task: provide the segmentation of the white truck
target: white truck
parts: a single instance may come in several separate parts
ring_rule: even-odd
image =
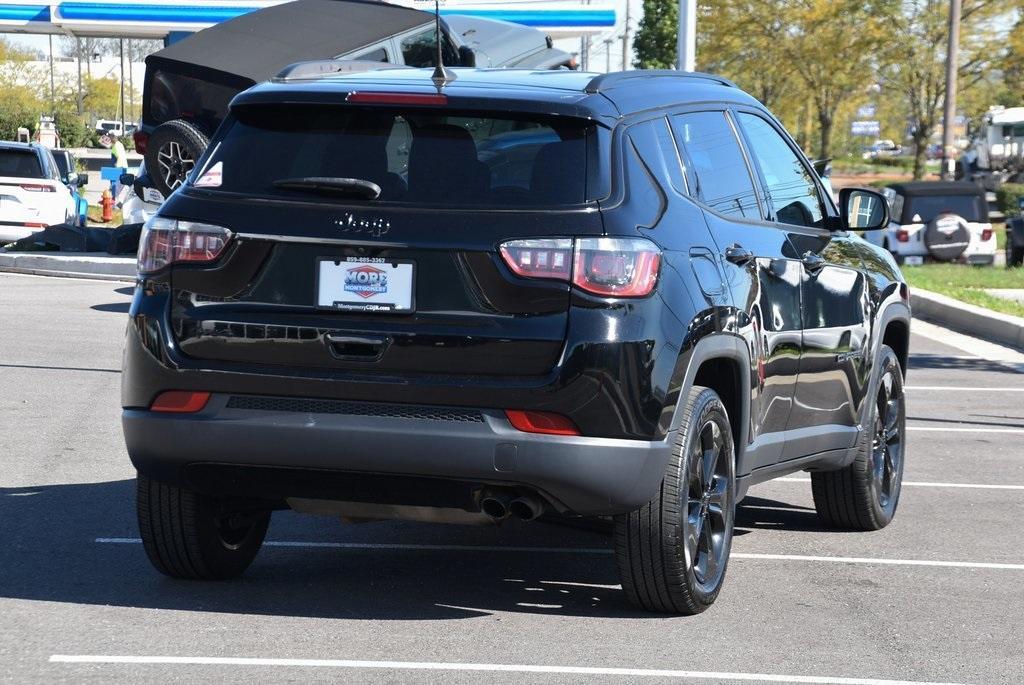
[[[957,178],[977,182],[988,190],[995,190],[1003,183],[1010,182],[1019,183],[1024,181],[1024,106],[1007,108],[1000,106],[989,108],[971,139],[970,144],[957,166]]]

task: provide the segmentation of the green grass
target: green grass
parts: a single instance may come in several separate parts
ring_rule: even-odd
[[[1024,317],[1024,305],[990,295],[983,291],[987,288],[1017,288],[1024,289],[1024,268],[1007,269],[998,267],[976,267],[958,264],[927,264],[920,266],[903,266],[902,271],[911,288],[919,288],[942,294],[961,301],[1004,313]]]

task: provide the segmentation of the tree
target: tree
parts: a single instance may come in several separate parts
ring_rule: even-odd
[[[902,103],[910,127],[915,153],[913,174],[915,178],[922,178],[925,171],[925,155],[929,141],[940,125],[946,92],[945,69],[948,32],[949,3],[942,0],[904,0],[892,18],[893,37],[886,60],[880,71],[885,90]],[[1000,27],[1008,26],[1011,9],[1006,3],[989,0],[963,0],[961,16],[961,36],[958,81],[958,100],[962,111],[977,109],[983,111],[998,98],[1001,79],[996,79],[998,62],[1006,53],[1006,30]]]
[[[665,69],[674,68],[677,58],[678,0],[643,0],[643,16],[634,40],[634,47],[636,58],[634,65],[642,69]]]
[[[48,109],[39,96],[37,88],[30,84],[41,81],[43,75],[35,73],[27,62],[35,57],[31,52],[17,47],[4,38],[0,37],[0,111],[0,139],[15,139],[19,126],[32,130],[37,126],[39,114]]]

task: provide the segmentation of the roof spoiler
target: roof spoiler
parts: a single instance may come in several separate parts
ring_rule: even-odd
[[[401,65],[365,60],[314,60],[294,63],[281,70],[274,78],[274,82],[285,82],[305,80],[313,80],[334,75],[401,68]]]

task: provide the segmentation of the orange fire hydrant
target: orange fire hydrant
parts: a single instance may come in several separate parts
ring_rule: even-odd
[[[108,189],[103,191],[101,201],[101,206],[102,210],[101,221],[105,223],[113,220],[113,214],[114,200],[110,190]]]

